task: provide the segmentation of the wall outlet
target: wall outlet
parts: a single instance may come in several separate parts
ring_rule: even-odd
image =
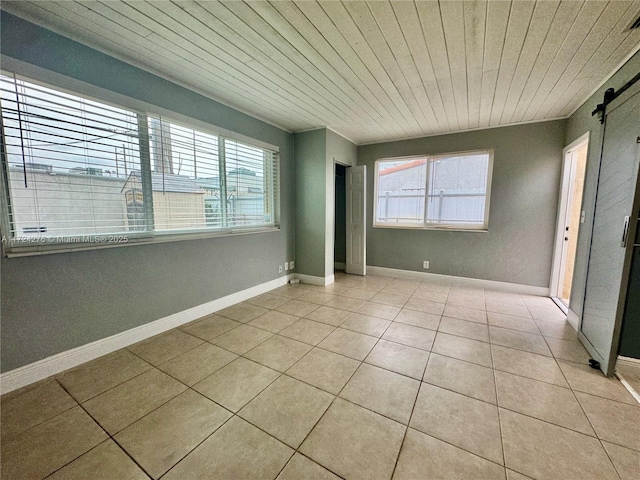
[[[290,269],[292,269],[293,271],[294,267],[294,261],[290,261]]]
[[[429,269],[429,261],[423,261],[423,269]]]
[[[289,270],[289,262],[285,262],[284,266],[284,270],[287,271]]]
[[[283,273],[283,267],[281,264],[278,268],[278,273]]]

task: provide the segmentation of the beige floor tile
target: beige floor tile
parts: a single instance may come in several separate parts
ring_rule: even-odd
[[[552,338],[546,338],[546,342],[555,358],[580,363],[588,363],[591,356],[583,346],[577,339],[573,340],[567,340]]]
[[[507,476],[507,480],[532,480],[531,478],[509,469],[506,469]]]
[[[280,332],[280,335],[313,345],[317,345],[332,332],[335,330],[335,327],[327,324],[305,319],[300,319],[299,321]]]
[[[390,325],[391,321],[358,313],[354,313],[340,326],[342,328],[373,336],[380,337]]]
[[[89,400],[82,405],[87,411],[109,434],[113,435],[184,391],[187,387],[159,370],[153,369]]]
[[[576,396],[599,438],[640,452],[640,404],[630,405],[599,397],[594,396],[579,392],[576,392]]]
[[[242,409],[237,414],[244,419],[275,437],[284,443],[294,448],[299,446],[327,409],[335,397],[332,395],[307,384],[287,376],[281,376]]]
[[[76,401],[53,379],[48,379],[6,394],[0,397],[0,415],[1,437],[3,441],[19,434],[24,431],[49,419],[77,405]]]
[[[438,332],[432,348],[432,352],[488,367],[492,367],[491,354],[491,348],[490,344],[466,338],[450,335],[444,333]]]
[[[488,343],[489,341],[489,333],[488,326],[485,324],[445,317],[442,317],[438,330],[440,332],[472,339]]]
[[[546,337],[557,338],[567,340],[577,340],[577,332],[568,321],[555,321],[535,320],[538,328],[542,335]]]
[[[536,324],[532,319],[519,316],[514,316],[512,315],[487,311],[488,323],[492,326],[525,332],[527,333],[540,334],[540,332]]]
[[[109,437],[78,405],[7,440],[2,439],[2,461],[1,478],[6,480],[21,479],[38,479],[43,478],[86,452]]]
[[[297,452],[285,467],[276,480],[300,480],[304,479],[325,480],[339,480],[339,478],[335,475],[321,466]]]
[[[552,299],[548,297],[527,295],[521,295],[521,296],[525,304],[531,309],[546,309],[548,310],[555,309],[559,310],[557,306]]]
[[[278,372],[243,358],[239,358],[192,387],[197,391],[235,413],[251,400],[276,379],[280,376]]]
[[[300,317],[304,317],[313,311],[319,308],[319,305],[313,303],[301,301],[296,299],[297,300],[292,300],[276,309],[281,312]]]
[[[243,323],[246,323],[265,313],[267,313],[268,309],[255,305],[253,305],[246,303],[240,303],[216,312],[220,316]]]
[[[116,443],[109,439],[92,449],[50,476],[47,480],[84,480],[88,479],[97,480],[112,480],[117,479],[140,480],[148,480],[148,476],[144,472]]]
[[[388,341],[381,339],[369,354],[364,361],[369,364],[373,365],[420,380],[422,376],[429,357],[429,352],[419,349],[393,342]]]
[[[447,303],[444,310],[443,315],[444,316],[457,319],[482,323],[487,323],[486,311],[458,305]]]
[[[400,284],[396,282],[392,282],[392,283],[384,287],[380,292],[385,294],[396,295],[410,296],[414,293],[417,288],[417,283],[416,285],[406,284],[408,285]]]
[[[517,293],[506,292],[487,290],[485,290],[484,296],[486,302],[496,302],[508,304],[518,305],[525,306],[525,303],[521,295]]]
[[[340,326],[352,313],[352,312],[325,306],[321,306],[321,307],[308,314],[306,318],[319,322],[334,326]]]
[[[388,305],[379,304],[379,303],[368,302],[361,307],[357,312],[364,315],[372,316],[380,318],[387,320],[393,320],[397,315],[402,308],[399,307]]]
[[[152,368],[149,364],[125,349],[122,349],[61,373],[56,378],[73,397],[79,402],[83,402]]]
[[[144,360],[156,366],[203,343],[203,340],[183,332],[177,329],[173,329],[127,347],[129,351],[140,357]]]
[[[485,302],[487,312],[491,312],[520,317],[531,318],[528,308],[526,306],[509,303],[498,302],[487,300]]]
[[[470,308],[476,310],[486,310],[485,301],[483,295],[474,295],[462,294],[452,290],[449,295],[447,299],[447,304],[452,307],[454,306],[466,308]]]
[[[241,323],[218,315],[211,315],[195,322],[192,322],[179,328],[181,330],[189,334],[207,341],[212,339],[238,327],[242,324]]]
[[[565,387],[569,387],[562,372],[553,358],[513,349],[496,345],[491,345],[493,360],[493,364],[495,369],[537,380]]]
[[[372,297],[370,301],[373,302],[396,307],[402,308],[407,301],[408,301],[410,297],[406,295],[400,295],[385,293],[379,293]]]
[[[423,300],[415,297],[413,297],[407,301],[403,308],[407,309],[414,310],[434,315],[442,315],[445,308],[445,304],[431,301],[427,300]]]
[[[170,471],[163,479],[170,480],[199,479],[203,478],[214,479],[228,479],[257,480],[275,478],[288,461],[294,452],[292,449],[238,417],[233,417]]]
[[[417,293],[422,290],[436,292],[449,294],[451,288],[450,284],[443,283],[425,282],[421,282],[414,293]]]
[[[362,480],[390,478],[399,452],[405,431],[405,426],[358,406],[337,398],[301,446],[300,452],[344,478]]]
[[[423,328],[434,330],[437,330],[439,325],[441,316],[439,315],[426,313],[415,310],[406,309],[402,309],[394,319],[394,321]]]
[[[358,369],[340,393],[340,397],[381,414],[404,424],[408,423],[418,390],[421,385],[419,381],[364,363]]]
[[[273,333],[278,333],[282,330],[291,325],[299,320],[299,317],[276,311],[270,311],[249,322],[249,325],[258,328],[269,331]]]
[[[280,306],[289,301],[286,297],[275,295],[267,293],[253,298],[247,301],[247,303],[268,309],[274,309]]]
[[[356,370],[360,363],[353,359],[341,355],[317,348],[316,347],[286,372],[290,376],[317,387],[333,394],[338,394],[343,387]]]
[[[440,303],[446,303],[448,296],[448,292],[438,292],[430,290],[425,289],[421,287],[418,287],[412,296],[412,297],[417,299]]]
[[[514,411],[595,437],[595,433],[571,390],[565,388],[507,373],[495,371],[499,406]]]
[[[299,360],[314,347],[312,346],[295,340],[277,335],[275,335],[263,343],[246,353],[245,357],[275,370],[284,372]]]
[[[355,312],[359,310],[366,302],[362,300],[356,298],[344,297],[340,297],[332,300],[328,302],[325,306],[329,307],[343,310],[351,312]]]
[[[318,347],[361,361],[366,357],[376,343],[378,339],[374,337],[347,330],[341,328],[337,328],[321,342],[318,345]]]
[[[633,405],[637,405],[637,402],[624,386],[614,377],[608,378],[599,370],[594,370],[587,365],[564,361],[560,360],[558,364],[570,385],[573,390],[590,394]]]
[[[640,452],[636,451],[607,442],[602,442],[618,473],[622,480],[637,480],[640,476]]]
[[[158,366],[159,369],[185,384],[191,386],[223,367],[237,358],[237,355],[214,345],[205,343],[195,348],[178,356]]]
[[[286,297],[291,299],[295,299],[304,294],[306,290],[303,285],[299,284],[297,285],[288,285],[272,290],[271,293],[275,295]]]
[[[506,466],[533,478],[554,480],[558,479],[569,480],[612,480],[617,478],[614,468],[599,441],[595,438],[507,410],[500,409],[500,413]]]
[[[420,431],[499,464],[503,464],[503,455],[498,410],[496,406],[447,390],[438,387],[423,383],[420,390],[410,423],[411,427]]]
[[[529,309],[531,316],[534,320],[555,321],[562,321],[566,320],[566,316],[554,303],[553,307],[540,309],[535,307],[529,307]]]
[[[137,421],[120,432],[114,438],[155,480],[164,474],[232,416],[230,412],[192,390],[187,390],[148,415]]]
[[[368,301],[378,293],[375,291],[358,288],[348,288],[337,294],[339,295],[364,301]]]
[[[422,349],[427,351],[431,350],[436,333],[435,331],[395,322],[391,324],[382,337],[383,339],[409,346]]]
[[[237,354],[242,355],[274,335],[270,332],[256,328],[249,325],[243,325],[212,340],[211,343]]]
[[[492,344],[498,345],[541,355],[552,356],[544,339],[541,335],[522,332],[491,326],[489,328],[490,340]]]
[[[489,403],[496,404],[496,391],[494,379],[494,374],[493,369],[432,353],[426,368],[423,381],[449,390],[481,400]]]
[[[394,476],[394,480],[440,479],[504,480],[505,476],[504,467],[418,431],[409,428],[400,454]]]
[[[327,303],[332,300],[336,299],[337,296],[326,293],[315,291],[310,291],[298,298],[298,300],[319,305],[323,305]]]

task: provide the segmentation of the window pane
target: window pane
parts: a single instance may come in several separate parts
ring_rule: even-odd
[[[219,227],[223,225],[218,145],[218,137],[154,117],[149,117],[149,130],[154,219],[155,230],[162,231],[200,229],[208,227]]]
[[[425,188],[426,180],[426,168],[427,162],[426,158],[415,158],[406,160],[387,160],[378,162],[378,177],[376,215],[376,222],[394,224],[422,224],[424,220]]]
[[[7,76],[0,76],[3,127],[6,144],[8,166],[7,170],[11,210],[10,237],[15,240],[47,239],[53,237],[66,237],[117,233],[145,229],[144,212],[137,208],[137,196],[127,197],[123,188],[130,174],[140,169],[138,118],[136,113]]]
[[[272,202],[269,198],[273,190],[272,186],[273,176],[271,171],[273,163],[273,154],[262,149],[243,144],[234,140],[225,139],[225,158],[227,185],[227,213],[229,227],[271,224],[273,220],[269,206]]]
[[[477,154],[455,155],[430,159],[429,164],[429,196],[427,204],[427,223],[456,225],[454,224],[483,225],[485,217],[486,194],[489,162],[489,153],[478,153]]]

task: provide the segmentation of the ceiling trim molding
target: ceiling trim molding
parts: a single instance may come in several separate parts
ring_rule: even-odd
[[[358,146],[362,146],[380,144],[409,140],[458,134],[477,131],[488,130],[525,125],[543,123],[561,120],[565,120],[569,118],[569,116],[562,116],[548,119],[527,121],[523,122],[517,122],[508,124],[498,125],[468,129],[454,131],[407,137],[382,141],[370,142],[357,144]]]

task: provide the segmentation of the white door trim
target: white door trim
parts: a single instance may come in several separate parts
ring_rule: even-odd
[[[563,267],[562,262],[562,254],[564,243],[566,217],[568,212],[569,200],[572,185],[572,181],[575,177],[574,167],[572,169],[572,162],[568,161],[572,153],[586,143],[588,149],[590,133],[588,131],[563,149],[562,177],[556,226],[556,233],[549,290],[551,297],[558,297]]]

